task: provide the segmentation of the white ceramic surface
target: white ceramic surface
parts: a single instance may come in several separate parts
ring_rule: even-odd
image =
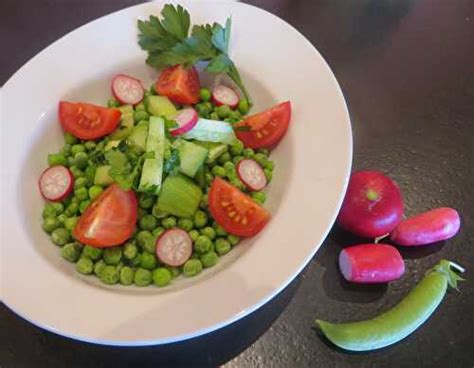
[[[227,16],[232,15],[231,55],[255,101],[255,111],[267,108],[278,102],[290,99],[293,107],[292,121],[288,134],[272,155],[276,165],[274,179],[268,190],[268,207],[273,215],[271,222],[258,236],[239,245],[213,269],[194,279],[177,279],[170,288],[104,287],[92,277],[80,277],[73,265],[61,259],[58,249],[41,230],[41,211],[43,203],[37,188],[38,177],[45,167],[47,153],[56,151],[62,145],[61,132],[56,116],[57,102],[62,99],[104,103],[109,96],[109,84],[114,73],[129,73],[144,80],[147,85],[156,78],[157,72],[145,65],[145,53],[138,48],[136,21],[151,14],[159,14],[163,2],[148,3],[125,9],[94,21],[72,32],[45,49],[26,64],[5,84],[2,92],[1,127],[1,297],[3,302],[20,316],[41,327],[64,336],[96,343],[119,345],[147,345],[178,341],[218,329],[254,311],[280,292],[298,274],[314,255],[333,224],[344,194],[351,166],[352,144],[350,122],[342,93],[331,71],[319,53],[300,33],[276,16],[246,4],[230,2],[201,1],[183,3],[190,12],[193,23],[224,21]]]

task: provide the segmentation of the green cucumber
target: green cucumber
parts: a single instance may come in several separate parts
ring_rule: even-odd
[[[210,148],[209,151],[208,156],[206,160],[206,163],[212,163],[224,153],[228,151],[228,145],[224,144],[214,144],[214,147]]]
[[[146,141],[148,134],[148,123],[141,123],[134,127],[131,132],[127,139],[127,143],[132,147],[136,149],[139,152],[144,152],[146,149]]]
[[[113,181],[109,174],[110,165],[103,165],[105,166],[100,166],[96,168],[94,179],[94,184],[96,185],[105,186],[111,184]]]
[[[109,140],[104,147],[104,151],[108,151],[114,148],[117,148],[119,145],[121,141],[119,140]]]
[[[237,140],[233,128],[231,124],[227,122],[204,119],[200,118],[195,126],[189,131],[185,133],[182,137],[188,139],[193,139],[206,142],[211,142],[222,143],[230,145],[234,144]]]
[[[164,116],[170,118],[177,111],[174,105],[168,98],[169,97],[154,95],[149,95],[145,100],[145,106],[150,115],[157,116]]]
[[[118,108],[122,111],[121,117],[121,121],[119,127],[109,136],[113,140],[120,140],[126,138],[132,132],[134,124],[134,111],[132,105],[125,105]]]
[[[203,194],[201,189],[196,185],[194,181],[181,174],[169,175],[164,181],[157,201],[153,209],[153,213],[167,213],[182,218],[191,218],[197,210]]]
[[[208,154],[208,150],[200,145],[190,142],[178,139],[173,143],[173,147],[177,148],[179,152],[180,164],[179,170],[187,176],[194,177],[199,169],[203,164]]]
[[[129,113],[133,114],[134,110],[132,105],[123,105],[119,107],[118,108],[123,116],[123,114],[127,114]]]
[[[154,158],[146,158],[143,165],[138,191],[142,192],[146,192],[154,194],[158,194],[161,188],[163,169],[163,164],[165,140],[165,128],[164,119],[153,116],[149,120],[148,136],[146,142],[146,152],[154,152]]]

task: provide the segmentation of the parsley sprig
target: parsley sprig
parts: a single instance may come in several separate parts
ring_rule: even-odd
[[[251,105],[252,102],[250,96],[244,85],[235,65],[228,55],[229,42],[231,33],[231,18],[227,19],[224,27],[218,23],[193,26],[189,36],[189,31],[191,26],[189,12],[179,5],[176,7],[170,4],[166,4],[161,12],[162,20],[155,16],[150,16],[148,21],[138,21],[139,35],[139,44],[142,49],[148,52],[147,63],[152,66],[160,69],[179,64],[189,67],[200,61],[208,62],[205,71],[212,73],[226,73],[240,89]]]

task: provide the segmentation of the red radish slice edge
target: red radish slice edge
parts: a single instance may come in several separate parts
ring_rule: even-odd
[[[60,201],[66,197],[72,190],[74,182],[73,176],[69,169],[62,165],[58,165],[49,168],[44,171],[41,176],[38,183],[39,187],[41,193],[44,198],[50,201]]]
[[[212,95],[212,100],[217,106],[226,105],[230,106],[232,108],[236,108],[239,103],[239,97],[237,93],[231,88],[224,85],[219,85],[213,88]]]
[[[135,105],[142,101],[144,94],[144,89],[140,80],[134,78],[123,74],[119,74],[114,77],[112,81],[112,85],[111,89],[114,96],[120,103],[125,104],[130,104]]]
[[[244,159],[239,162],[237,166],[237,173],[240,179],[250,190],[254,191],[258,191],[264,188],[267,184],[267,180],[264,172],[261,166],[255,161],[251,159]]]
[[[192,241],[187,232],[178,228],[173,228],[166,231],[157,238],[156,245],[156,255],[161,262],[167,265],[175,267],[183,265],[191,256],[193,247]]]
[[[197,123],[198,119],[198,114],[195,109],[191,108],[186,108],[179,111],[174,115],[173,120],[175,120],[178,125],[178,127],[170,131],[170,135],[176,136],[184,134],[194,128]]]

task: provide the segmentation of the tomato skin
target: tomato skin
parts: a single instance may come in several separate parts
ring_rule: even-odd
[[[74,238],[84,244],[100,248],[115,246],[123,243],[131,237],[134,231],[137,218],[138,205],[135,193],[131,190],[123,190],[116,183],[112,184],[90,205],[79,219],[73,231]]]
[[[59,119],[63,129],[78,138],[87,140],[100,138],[110,133],[118,127],[121,115],[120,110],[113,108],[107,108],[86,103],[73,103],[65,101],[60,101],[59,106]]]
[[[240,130],[236,129],[235,133],[240,140],[244,143],[245,147],[256,149],[261,148],[273,148],[279,143],[286,133],[288,129],[291,117],[291,103],[288,100],[275,106],[265,111],[248,117],[243,121],[234,125],[237,127],[250,127],[250,131]]]
[[[250,237],[256,235],[266,224],[269,220],[270,216],[269,212],[258,204],[251,198],[223,179],[216,177],[212,183],[209,193],[209,209],[216,222],[228,232],[235,235],[243,237]]]
[[[169,98],[174,102],[181,104],[194,104],[200,101],[199,95],[200,83],[198,73],[194,67],[186,69],[183,65],[179,64],[165,69],[161,73],[157,82],[155,88],[159,95],[167,96]]]

